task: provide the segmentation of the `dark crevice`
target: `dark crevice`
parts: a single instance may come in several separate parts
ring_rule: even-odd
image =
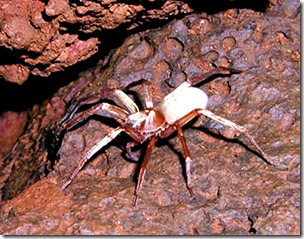
[[[72,67],[64,72],[56,73],[52,74],[52,76],[45,78],[35,76],[31,76],[23,85],[19,85],[1,80],[0,81],[0,114],[7,111],[13,111],[18,112],[25,111],[29,109],[36,104],[41,104],[45,100],[58,91],[62,84],[76,78],[79,73],[74,73]]]
[[[96,66],[99,60],[104,59],[110,54],[112,50],[119,47],[127,37],[137,32],[146,30],[150,28],[157,28],[169,22],[169,20],[165,21],[160,21],[150,22],[132,30],[127,30],[128,24],[124,24],[112,30],[105,30],[101,32],[95,32],[89,35],[92,37],[98,37],[101,41],[98,52],[85,61],[76,64],[65,69],[64,71],[53,73],[48,77],[43,77],[30,75],[27,81],[21,85],[16,85],[18,84],[8,82],[0,78],[0,116],[3,112],[10,111],[22,112],[29,109],[36,104],[40,104],[45,100],[49,98],[62,87],[77,79],[79,74],[80,73],[92,67]],[[6,59],[7,63],[12,64],[16,64],[19,56],[12,54],[4,54],[11,56]],[[80,40],[86,38],[87,40],[87,35],[78,32]],[[0,49],[1,54],[7,51],[4,47]]]
[[[250,222],[250,228],[248,232],[251,234],[257,234],[257,230],[253,227],[254,223],[253,219],[249,216],[248,215],[248,219]]]

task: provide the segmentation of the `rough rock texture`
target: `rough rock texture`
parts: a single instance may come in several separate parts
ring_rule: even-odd
[[[197,3],[193,1],[164,0],[158,1],[136,1],[128,2],[116,0],[105,0],[101,1],[87,0],[78,1],[64,0],[51,0],[47,1],[33,0],[0,0],[0,54],[7,56],[0,61],[0,76],[7,81],[21,84],[25,82],[30,75],[49,76],[51,73],[61,71],[90,57],[100,50],[102,55],[106,54],[104,46],[118,41],[121,36],[121,32],[128,32],[151,22],[167,20],[175,16],[191,12],[195,8],[210,12],[220,8],[225,9],[237,6],[246,7],[259,10],[263,10],[267,7],[272,11],[284,12],[287,16],[294,17],[299,13],[300,2],[296,0],[271,0],[269,6],[266,0],[252,2],[239,0],[231,1],[201,1]]]
[[[112,54],[108,66],[103,60],[98,67],[87,71],[76,81],[61,89],[40,107],[35,106],[31,113],[32,118],[21,138],[3,162],[1,179],[2,199],[9,199],[1,205],[0,232],[7,235],[58,234],[142,234],[181,235],[232,234],[285,235],[300,234],[300,15],[288,17],[275,11],[262,13],[246,10],[231,9],[215,15],[190,15],[181,20],[176,20],[161,29],[150,30],[136,34],[125,40],[123,45]],[[125,154],[124,147],[131,139],[125,135],[120,136],[91,160],[66,190],[61,192],[60,187],[86,152],[114,126],[115,122],[105,119],[93,118],[66,134],[59,152],[60,158],[56,160],[56,153],[59,146],[54,136],[59,129],[56,124],[64,114],[66,102],[74,102],[86,96],[94,94],[103,88],[116,86],[124,89],[129,85],[143,78],[151,82],[151,92],[155,104],[187,78],[199,75],[212,69],[213,65],[230,66],[240,69],[256,66],[248,71],[230,76],[214,78],[201,86],[209,96],[208,108],[215,113],[246,127],[274,162],[275,166],[266,164],[255,152],[254,148],[243,135],[236,140],[230,140],[236,133],[226,127],[208,119],[202,119],[185,127],[185,135],[193,161],[192,169],[194,197],[190,197],[185,185],[181,165],[182,150],[178,137],[171,137],[158,143],[152,154],[136,208],[131,205],[137,164],[129,161]],[[141,94],[140,84],[135,84],[129,89],[130,95]],[[22,192],[24,188],[52,170],[54,165],[54,170],[45,177]]]
[[[0,158],[4,158],[4,157],[8,151],[9,152],[14,145],[16,141],[23,133],[24,127],[26,122],[26,118],[27,114],[24,112],[20,113],[12,112],[14,111],[10,111],[2,114],[0,118],[0,130],[1,134],[0,143]]]
[[[16,0],[12,1],[0,0],[0,54],[10,56],[0,60],[0,74],[5,80],[20,84],[27,80],[30,74],[42,76],[48,76],[53,72],[57,72],[78,62],[85,60],[97,52],[99,43],[108,44],[107,41],[113,41],[111,29],[112,30],[122,26],[122,30],[135,28],[143,23],[156,19],[160,20],[167,19],[171,16],[191,11],[188,5],[181,1],[172,0],[164,1],[158,1],[153,4],[148,1],[134,1],[130,3],[122,1],[112,0],[97,1],[89,0],[80,1],[58,0],[43,1],[37,0]]]

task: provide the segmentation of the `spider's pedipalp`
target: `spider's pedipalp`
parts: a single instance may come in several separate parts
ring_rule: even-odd
[[[210,111],[206,109],[200,109],[199,111],[198,109],[198,114],[202,114],[220,123],[230,127],[240,132],[245,134],[246,136],[250,141],[258,150],[268,164],[273,165],[273,163],[271,159],[269,157],[259,146],[255,140],[249,133],[247,129],[242,126],[239,125],[220,116],[216,115]]]
[[[135,162],[138,162],[139,160],[139,158],[134,155],[132,151],[132,147],[137,146],[135,145],[139,144],[133,141],[129,142],[128,142],[126,146],[126,149],[127,155],[129,158],[130,159]]]

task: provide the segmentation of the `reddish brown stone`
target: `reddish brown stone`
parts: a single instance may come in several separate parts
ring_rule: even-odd
[[[0,227],[1,234],[10,235],[62,234],[77,235],[123,234],[184,235],[200,234],[205,235],[221,234],[230,235],[299,235],[300,231],[300,64],[291,58],[291,53],[300,50],[299,14],[293,19],[282,14],[264,13],[243,9],[203,16],[211,23],[220,22],[215,28],[197,28],[202,15],[190,15],[180,20],[176,20],[161,28],[142,32],[129,37],[110,57],[108,66],[102,60],[97,67],[84,72],[78,80],[63,87],[48,100],[31,110],[27,128],[3,164],[0,181],[3,203],[1,208]],[[167,140],[160,141],[153,151],[136,207],[132,206],[136,163],[128,161],[124,148],[131,139],[123,134],[90,160],[64,192],[60,191],[61,186],[88,150],[115,126],[112,121],[94,117],[66,133],[62,144],[56,145],[57,140],[51,140],[60,130],[58,125],[69,102],[74,103],[85,97],[96,94],[111,85],[124,89],[129,86],[128,93],[137,100],[136,93],[142,98],[141,78],[150,81],[152,97],[156,102],[160,100],[184,79],[198,76],[214,67],[209,62],[219,65],[223,58],[229,59],[230,66],[240,69],[256,66],[242,73],[224,77],[217,76],[199,86],[209,95],[208,109],[217,114],[245,127],[271,158],[275,165],[266,164],[243,134],[231,141],[235,133],[224,126],[206,118],[199,124],[184,126],[184,132],[193,162],[191,171],[194,197],[190,197],[182,174],[181,159],[183,151],[179,139],[173,135]],[[225,37],[233,37],[236,43],[227,48],[221,43]],[[282,36],[276,37],[276,32],[282,32],[288,37],[285,45],[279,44]],[[134,151],[138,155],[145,145],[139,145]],[[175,10],[171,5],[165,5],[162,9]],[[206,58],[208,51],[217,53]],[[60,158],[55,158],[58,147]],[[212,85],[213,91],[208,91]]]

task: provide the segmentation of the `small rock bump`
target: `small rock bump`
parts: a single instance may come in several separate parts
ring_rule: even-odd
[[[300,62],[300,58],[301,56],[299,50],[296,50],[291,52],[291,57],[292,61],[296,62]]]
[[[177,33],[181,35],[187,35],[188,28],[186,24],[185,25],[184,21],[180,20],[176,22],[172,25],[173,30]]]
[[[180,85],[181,84],[186,81],[187,77],[185,73],[181,72],[177,72],[175,70],[172,74],[172,76],[166,81],[170,87],[176,87]]]
[[[301,1],[291,0],[284,0],[286,1],[281,1],[280,3],[283,7],[283,9],[287,16],[291,17],[295,17],[299,14],[301,7]]]
[[[145,58],[152,57],[154,50],[153,46],[146,41],[144,40],[129,54],[131,58],[138,60],[147,59]]]
[[[177,60],[178,69],[183,70],[187,69],[186,68],[189,64],[189,59],[186,57],[182,57]]]
[[[229,94],[230,93],[230,89],[229,85],[227,81],[213,81],[211,82],[210,82],[208,91],[212,93],[213,94],[218,94],[222,96],[225,96]]]
[[[229,51],[230,50],[236,45],[236,41],[234,37],[232,36],[228,36],[230,37],[225,37],[222,41],[222,47],[225,51]]]
[[[223,57],[220,57],[219,61],[219,65],[225,67],[229,67],[229,66],[231,63],[232,62],[231,59],[227,58],[229,57],[221,56]]]
[[[216,51],[213,50],[208,52],[204,55],[205,60],[209,62],[213,62],[212,63],[218,60],[219,56],[219,53]]]
[[[287,112],[288,113],[284,113],[279,123],[279,128],[281,128],[283,132],[285,132],[289,130],[292,126],[295,121],[295,117],[294,114]]]
[[[163,60],[161,61],[160,61],[153,66],[153,76],[152,81],[158,81],[162,82],[166,81],[170,77],[172,70],[170,64]]]
[[[213,25],[208,18],[200,18],[195,20],[194,20],[191,25],[189,30],[189,34],[194,35],[203,35],[212,30],[213,29]]]
[[[252,39],[256,42],[259,43],[263,42],[263,27],[261,23],[259,22],[257,22],[255,26],[254,31],[252,35]]]
[[[184,46],[183,45],[180,41],[174,38],[170,38],[168,39],[167,39],[164,46],[162,50],[167,58],[174,61],[175,60],[180,56],[183,51]]]
[[[284,32],[280,31],[279,31],[275,33],[275,39],[277,44],[279,44],[284,45],[289,43],[289,40],[287,36]]]
[[[237,130],[230,127],[226,127],[221,133],[221,135],[227,139],[233,140],[234,139],[238,137],[240,133]]]
[[[232,8],[233,9],[228,9],[224,14],[225,17],[229,19],[236,19],[238,17],[239,11],[238,9]]]

